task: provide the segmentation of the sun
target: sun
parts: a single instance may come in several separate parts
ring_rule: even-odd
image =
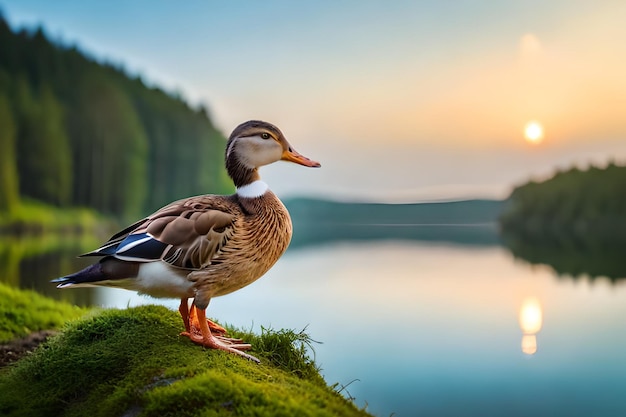
[[[540,143],[543,139],[544,133],[543,128],[541,124],[535,121],[531,121],[526,124],[524,131],[524,134],[526,139],[529,143],[536,144]]]

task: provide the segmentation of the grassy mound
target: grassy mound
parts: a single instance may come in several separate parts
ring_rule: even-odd
[[[290,331],[263,331],[260,336],[233,331],[234,336],[241,337],[254,345],[252,353],[263,362],[259,365],[225,352],[204,349],[179,336],[182,326],[179,315],[163,307],[145,306],[123,310],[109,310],[91,313],[79,320],[70,322],[61,332],[44,343],[33,353],[13,365],[0,370],[0,415],[11,416],[198,416],[362,416],[367,414],[327,386],[307,353],[308,336]]]

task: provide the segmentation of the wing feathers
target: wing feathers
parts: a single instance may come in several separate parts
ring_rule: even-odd
[[[113,256],[121,260],[140,262],[163,260],[171,265],[189,269],[202,269],[209,265],[234,233],[235,211],[230,208],[231,203],[224,199],[218,199],[209,197],[198,197],[173,203],[116,234],[100,248],[82,256]]]
[[[139,234],[130,234],[125,240],[121,242],[113,256],[119,259],[138,262],[146,262],[160,260],[162,257],[168,245],[145,233]]]

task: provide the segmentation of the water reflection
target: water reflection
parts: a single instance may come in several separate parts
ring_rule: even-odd
[[[519,237],[508,236],[501,240],[494,222],[487,222],[499,208],[492,202],[477,202],[473,205],[464,203],[462,213],[469,218],[468,223],[460,223],[454,204],[428,207],[395,205],[347,205],[335,204],[328,207],[310,207],[311,201],[305,204],[290,204],[295,232],[290,251],[306,251],[311,248],[342,244],[399,241],[410,243],[421,242],[430,245],[451,244],[464,247],[467,251],[476,248],[491,248],[505,246],[515,257],[533,265],[547,265],[560,277],[574,278],[587,277],[592,282],[598,277],[607,277],[614,283],[626,277],[626,264],[621,260],[626,249],[620,245],[619,241],[605,242],[595,239],[585,242],[571,240],[528,242]],[[44,234],[25,238],[0,237],[0,280],[15,286],[33,289],[52,297],[65,299],[83,305],[98,303],[93,291],[88,289],[60,292],[48,283],[50,279],[75,271],[87,265],[90,260],[76,259],[76,255],[97,247],[106,236]],[[432,223],[417,223],[414,211],[418,209],[424,211],[421,215]],[[452,224],[440,223],[453,220],[458,223]],[[468,210],[474,214],[468,215]]]
[[[626,249],[626,239],[618,231],[612,236],[589,234],[584,240],[576,236],[564,234],[558,238],[548,235],[531,239],[522,234],[500,235],[497,219],[502,208],[502,202],[477,200],[464,202],[436,204],[353,204],[311,200],[294,200],[286,202],[293,219],[295,233],[291,244],[291,248],[305,248],[311,246],[329,245],[338,242],[356,242],[390,240],[425,242],[432,244],[449,243],[471,247],[490,247],[503,245],[517,258],[534,265],[547,265],[560,277],[575,279],[583,277],[592,281],[599,277],[605,277],[615,282],[626,278],[626,264],[621,260]]]
[[[543,321],[542,308],[538,299],[534,297],[527,297],[522,303],[519,313],[519,323],[523,333],[521,345],[522,352],[529,355],[534,355],[537,351],[537,340],[536,335],[541,329]]]
[[[550,268],[534,268],[525,263],[514,262],[502,247],[483,248],[404,242],[369,241],[356,244],[334,244],[290,251],[262,280],[233,294],[213,300],[210,309],[212,316],[243,327],[273,326],[299,329],[308,325],[308,331],[324,344],[314,347],[326,380],[344,385],[355,379],[349,390],[360,406],[366,405],[375,415],[482,416],[551,416],[626,416],[626,398],[622,393],[626,378],[626,363],[622,359],[626,341],[622,318],[626,313],[625,286],[611,286],[604,279],[593,282],[556,280]],[[539,352],[528,361],[529,354],[520,352],[520,332],[539,339]],[[543,319],[548,310],[550,314],[550,327],[544,326]]]
[[[623,255],[626,251],[626,245],[623,239],[613,239],[591,238],[585,241],[573,238],[551,239],[547,237],[543,240],[529,240],[519,236],[504,236],[503,241],[506,248],[517,258],[536,265],[546,265],[552,268],[559,277],[575,279],[584,278],[593,281],[598,278],[605,277],[614,282],[626,279],[626,263],[622,261]]]
[[[94,236],[86,234],[44,234],[35,236],[0,236],[0,281],[12,286],[34,290],[52,298],[65,300],[80,305],[92,305],[94,293],[93,289],[82,289],[76,292],[64,291],[58,291],[49,281],[53,278],[64,275],[87,265],[91,260],[77,258],[78,254],[83,253],[99,244],[99,240]]]

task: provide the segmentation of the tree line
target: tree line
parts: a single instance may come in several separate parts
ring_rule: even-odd
[[[531,243],[549,241],[566,245],[588,245],[598,241],[626,244],[626,166],[619,166],[613,162],[604,168],[592,166],[585,170],[574,168],[555,174],[551,179],[541,182],[530,182],[514,189],[507,202],[506,207],[500,218],[501,229],[505,237]]]
[[[14,210],[24,196],[61,207],[76,206],[92,207],[101,212],[125,218],[137,217],[176,199],[195,194],[228,192],[232,190],[223,166],[223,156],[226,139],[214,126],[205,107],[193,108],[179,97],[146,85],[139,76],[130,76],[121,68],[109,63],[100,63],[73,47],[50,41],[42,29],[13,31],[0,14],[0,149],[0,212]]]

